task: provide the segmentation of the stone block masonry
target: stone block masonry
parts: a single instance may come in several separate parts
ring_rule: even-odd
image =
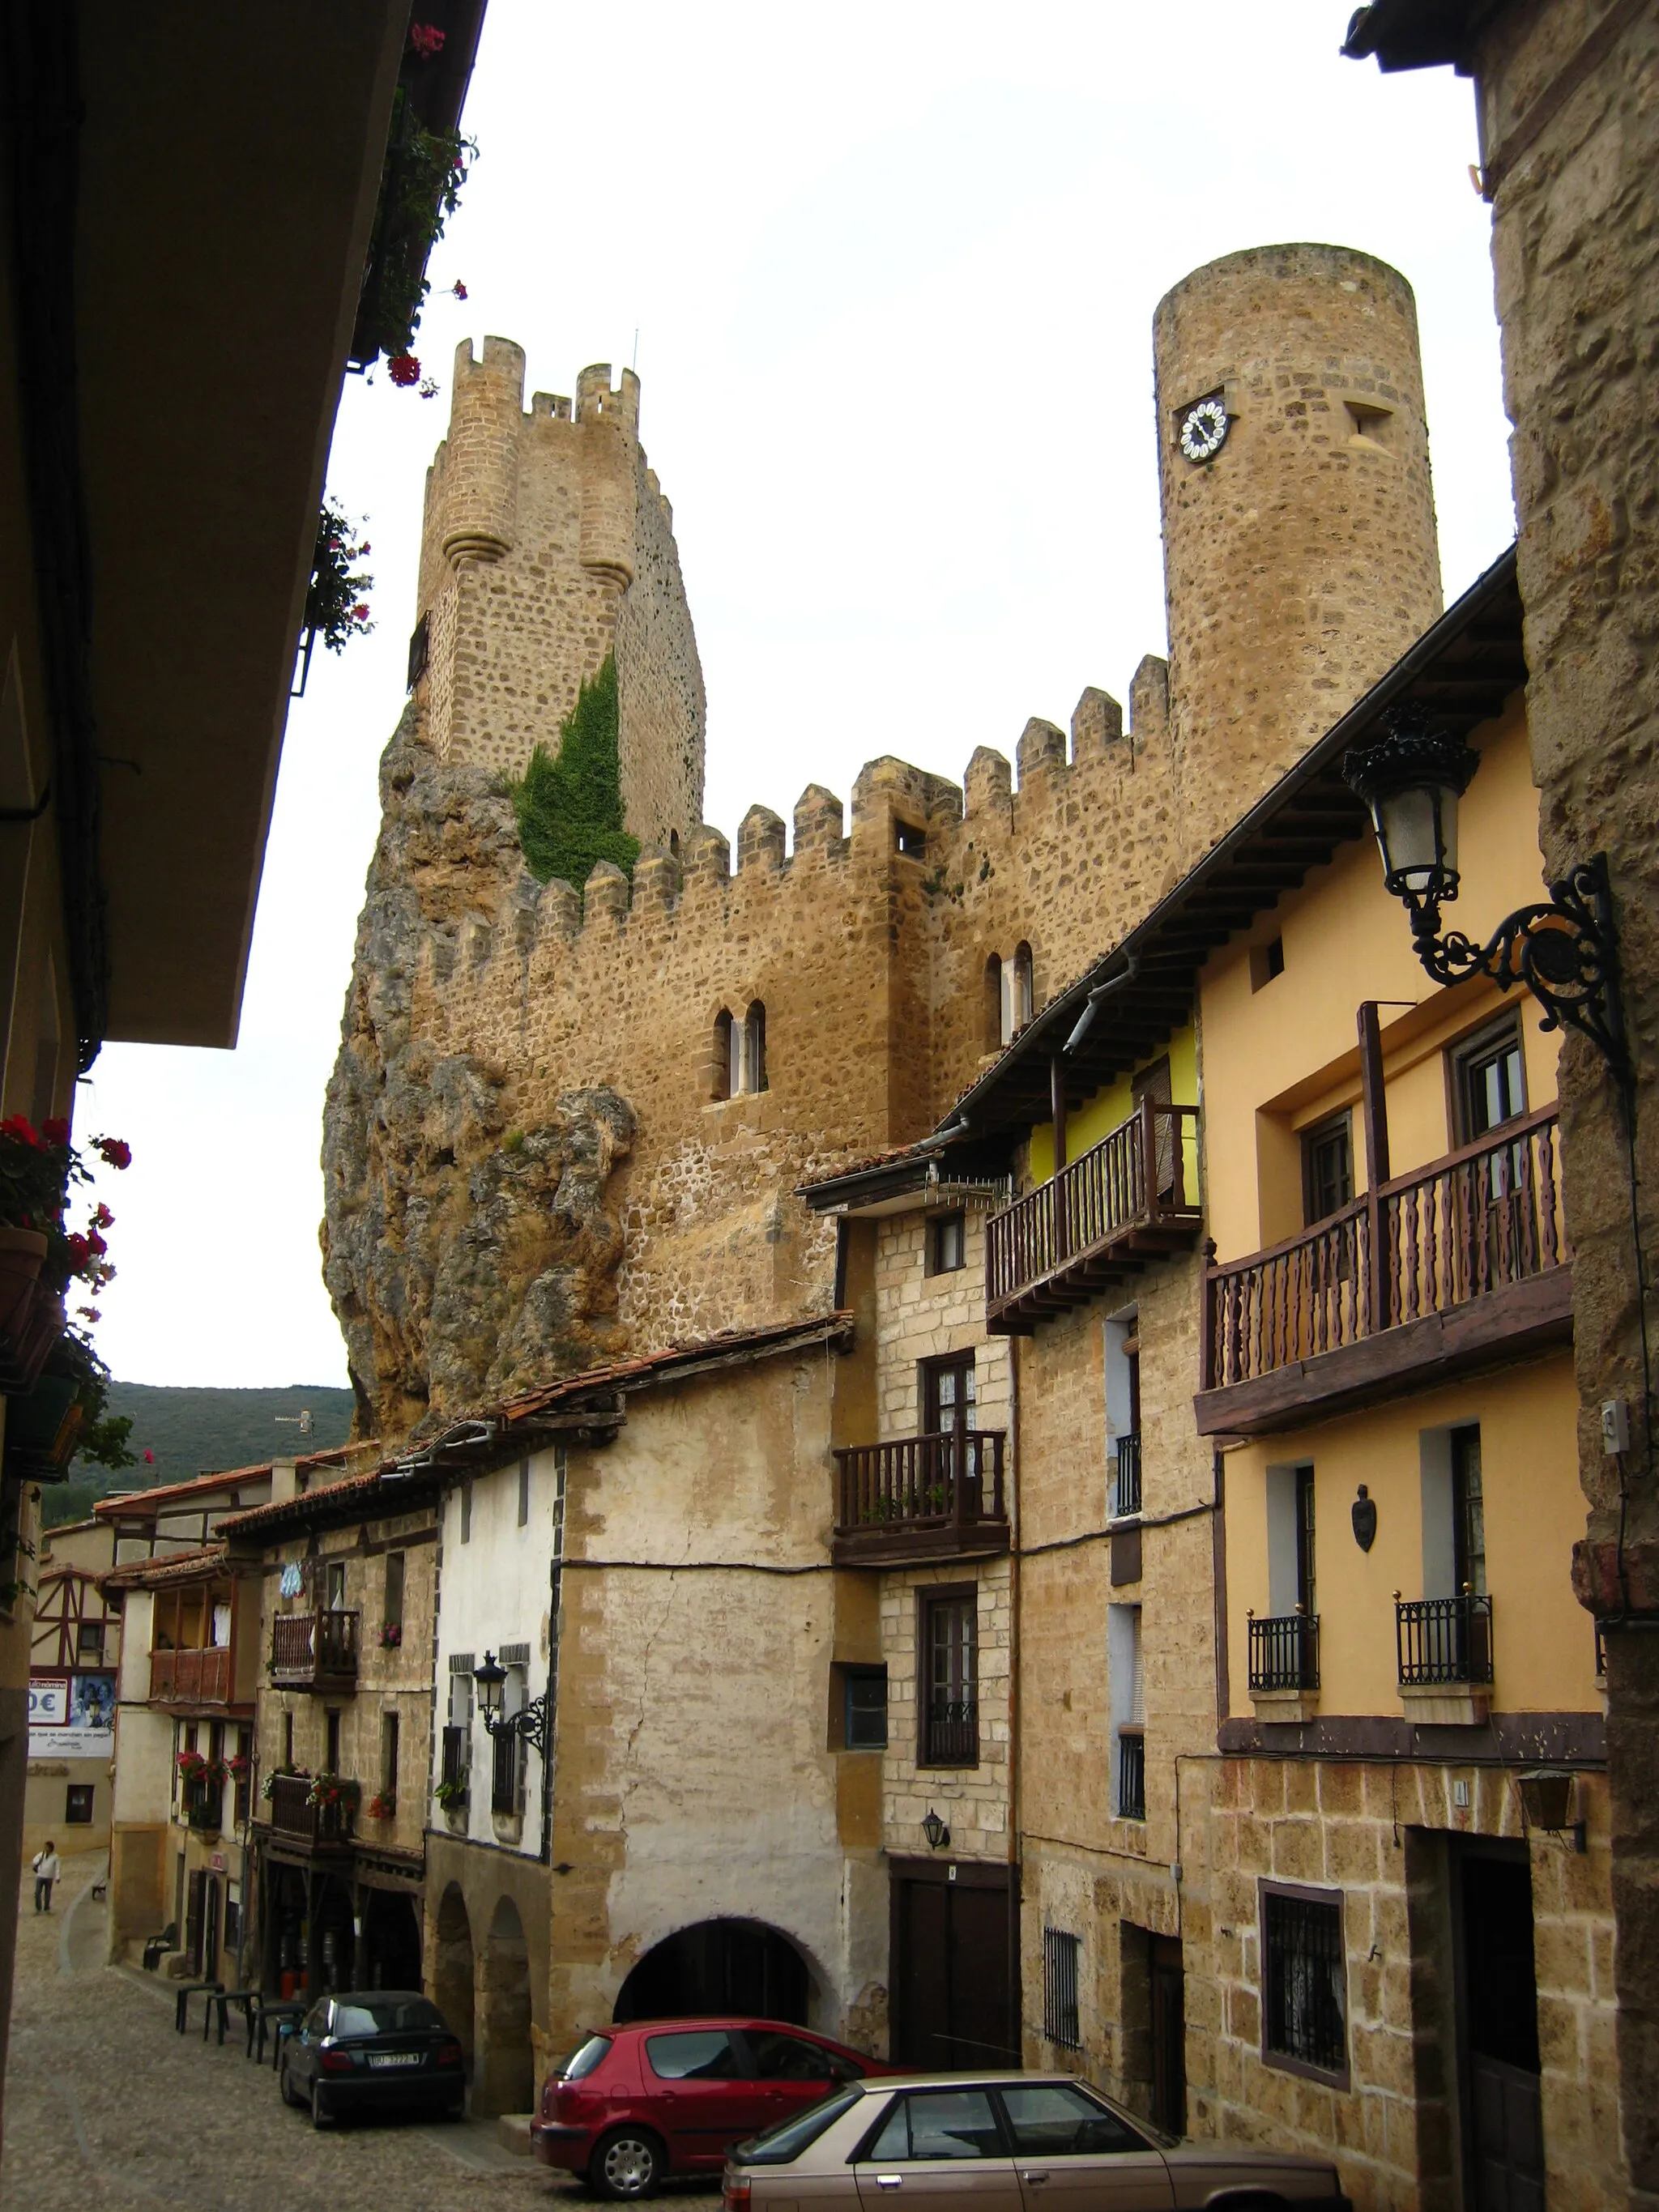
[[[613,391],[608,364],[581,371],[575,401],[538,392],[524,411],[525,354],[507,340],[489,337],[477,361],[469,339],[457,350],[450,428],[428,475],[416,616],[428,625],[428,663],[423,686],[427,738],[438,757],[517,775],[538,743],[553,755],[579,687],[614,649],[618,669],[621,781],[629,828],[646,843],[681,840],[702,815],[705,701],[701,666],[673,536],[672,512],[639,443],[639,382],[629,370]]]

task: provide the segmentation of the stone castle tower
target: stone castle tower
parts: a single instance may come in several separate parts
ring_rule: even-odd
[[[639,379],[627,369],[614,390],[608,363],[586,368],[578,376],[575,401],[539,392],[524,410],[525,354],[514,343],[491,336],[477,362],[469,339],[456,352],[450,428],[428,475],[416,614],[427,636],[426,739],[439,758],[519,775],[538,742],[552,755],[580,685],[614,648],[618,674],[621,787],[628,827],[647,845],[676,846],[702,817],[706,706],[702,671],[667,503],[639,443]]]
[[[1154,319],[1157,412],[1175,767],[1186,804],[1219,808],[1217,834],[1248,809],[1443,611],[1415,305],[1409,283],[1389,265],[1351,248],[1297,243],[1237,252],[1194,271],[1161,301]],[[1182,431],[1197,407],[1219,401],[1225,430],[1213,453],[1203,453],[1218,418],[1205,416],[1183,451]]]
[[[1190,276],[1159,306],[1154,337],[1171,661],[1146,657],[1129,685],[1130,713],[1089,685],[1067,731],[1033,718],[1009,758],[980,743],[959,785],[889,757],[867,763],[843,800],[810,783],[793,817],[752,807],[735,841],[702,823],[703,690],[666,507],[637,445],[637,382],[584,371],[575,404],[539,395],[523,410],[523,354],[499,338],[459,355],[451,433],[429,475],[420,590],[429,656],[382,767],[383,816],[325,1121],[325,1267],[366,1426],[389,1438],[593,1360],[823,1310],[835,1297],[834,1236],[793,1194],[802,1180],[926,1133],[1000,1046],[996,976],[1028,973],[1036,1006],[1111,945],[1430,623],[1440,603],[1412,294],[1395,271],[1343,248],[1292,245],[1233,256]],[[578,684],[615,644],[621,697],[620,757],[627,823],[645,847],[631,879],[602,861],[584,887],[533,879],[495,779],[556,736]],[[744,1088],[720,1040],[763,1008],[765,1087]]]

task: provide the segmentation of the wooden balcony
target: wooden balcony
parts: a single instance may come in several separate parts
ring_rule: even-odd
[[[1206,1271],[1196,1419],[1200,1434],[1254,1435],[1284,1430],[1571,1340],[1571,1259],[1562,1213],[1557,1110],[1553,1104],[1363,1196],[1328,1220],[1270,1249]]]
[[[231,1704],[233,1682],[230,1650],[223,1647],[198,1650],[153,1649],[150,1660],[149,1700],[155,1704],[227,1707]]]
[[[357,1612],[325,1609],[311,1613],[277,1616],[273,1624],[273,1640],[270,1671],[273,1687],[331,1692],[353,1692],[356,1687],[361,1618]]]
[[[921,1436],[837,1449],[840,1501],[831,1549],[836,1564],[872,1565],[908,1564],[1006,1551],[1010,1540],[1005,1490],[1005,1431],[970,1431]]]
[[[1042,1317],[1085,1303],[1103,1287],[1137,1273],[1150,1261],[1192,1245],[1200,1225],[1196,1183],[1196,1108],[1145,1102],[1132,1117],[1050,1180],[990,1218],[987,1226],[987,1326],[994,1334],[1031,1334]]]
[[[349,1854],[354,1847],[358,1790],[356,1783],[342,1784],[340,1796],[331,1804],[314,1805],[310,1802],[314,1778],[307,1775],[276,1775],[273,1779],[268,1817],[273,1841],[319,1856]]]

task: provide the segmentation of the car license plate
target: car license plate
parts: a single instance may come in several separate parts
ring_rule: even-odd
[[[402,2053],[371,2053],[368,2057],[368,2063],[371,2069],[404,2068],[419,2066],[422,2062],[423,2054],[417,2052]]]

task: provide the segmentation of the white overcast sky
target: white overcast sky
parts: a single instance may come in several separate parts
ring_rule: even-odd
[[[289,723],[237,1051],[106,1048],[81,1094],[76,1127],[126,1135],[136,1163],[110,1189],[118,1267],[98,1339],[117,1376],[150,1383],[343,1382],[343,1351],[319,1274],[319,1122],[377,817],[376,761],[402,708],[424,469],[446,427],[453,347],[497,332],[525,345],[530,387],[570,392],[583,364],[638,357],[644,442],[672,505],[709,699],[707,817],[730,834],[756,800],[786,816],[809,781],[848,795],[860,763],[886,751],[957,777],[978,744],[1012,750],[1029,714],[1065,724],[1085,683],[1122,697],[1140,656],[1165,649],[1151,393],[1151,317],[1158,297],[1190,269],[1233,249],[1291,239],[1342,242],[1380,254],[1412,280],[1421,324],[1443,575],[1449,600],[1513,535],[1486,211],[1467,176],[1475,149],[1470,87],[1443,70],[1387,79],[1337,57],[1351,0],[1150,8],[1114,0],[995,7],[956,0],[846,0],[836,9],[649,0],[612,9],[491,0],[465,119],[482,155],[429,270],[434,285],[417,350],[445,389],[434,400],[348,378],[328,483],[370,535],[376,632],[337,659],[320,653]]]

